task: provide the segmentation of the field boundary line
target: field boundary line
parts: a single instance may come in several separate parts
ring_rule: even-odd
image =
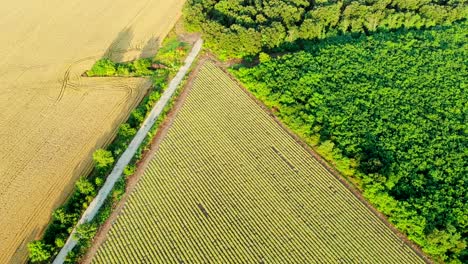
[[[171,81],[168,87],[164,92],[160,99],[153,108],[150,113],[125,151],[121,156],[115,165],[112,171],[107,178],[104,184],[86,210],[68,238],[64,246],[54,260],[52,264],[60,264],[64,262],[68,254],[76,245],[78,240],[73,237],[76,232],[76,227],[80,225],[91,221],[95,216],[107,198],[116,183],[122,175],[124,169],[129,163],[133,157],[150,130],[153,126],[166,105],[178,87],[189,70],[192,64],[202,48],[203,41],[200,37],[194,45],[190,53],[185,60],[184,64],[179,70],[175,77]]]

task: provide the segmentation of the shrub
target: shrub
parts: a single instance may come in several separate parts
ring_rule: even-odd
[[[93,157],[95,167],[100,174],[107,172],[113,164],[114,163],[114,159],[111,152],[103,149],[99,149],[94,152]]]
[[[151,64],[152,64],[152,60],[150,59],[140,59],[131,63],[134,69],[133,74],[133,76],[149,76],[152,74],[152,70],[150,70]]]
[[[261,52],[259,55],[259,59],[260,63],[265,63],[271,60],[270,54],[269,56],[267,53]]]
[[[66,240],[65,239],[61,237],[57,237],[55,240],[55,244],[57,248],[62,248],[65,244]]]
[[[127,165],[124,170],[123,174],[127,177],[132,175],[134,174],[136,169],[136,165]]]
[[[50,259],[51,257],[50,247],[42,242],[43,241],[34,241],[28,244],[29,258],[32,263],[34,263],[46,261]]]
[[[96,187],[100,188],[104,183],[104,181],[102,177],[96,177],[95,179],[95,183]]]
[[[76,183],[76,187],[78,192],[85,195],[90,195],[94,196],[95,194],[95,189],[92,183],[88,181],[85,177],[81,177]]]
[[[145,115],[145,114],[141,108],[140,107],[131,112],[131,114],[129,120],[129,124],[134,128],[139,128],[141,123],[143,122]]]
[[[90,223],[85,223],[81,225],[80,225],[76,228],[75,237],[77,239],[82,240],[80,239],[87,240],[93,238],[97,231],[97,227],[94,224]]]
[[[114,62],[113,62],[109,59],[105,58],[105,59],[98,60],[88,72],[87,70],[87,76],[114,76],[116,73],[116,66]]]

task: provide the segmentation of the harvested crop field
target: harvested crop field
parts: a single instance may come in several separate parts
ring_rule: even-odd
[[[422,259],[380,219],[257,104],[221,70],[208,61],[200,70],[187,98],[141,178],[93,259],[94,263],[345,263],[425,263]]]
[[[0,263],[19,263],[24,261],[27,255],[26,244],[40,235],[50,218],[53,209],[62,204],[72,189],[76,179],[90,170],[92,152],[111,140],[119,124],[127,118],[130,112],[146,92],[150,85],[146,79],[114,78],[84,78],[80,75],[98,59],[106,56],[118,61],[123,61],[155,53],[161,41],[177,20],[183,4],[183,0],[166,1],[137,0],[65,1],[49,0],[43,1],[21,0],[3,3],[0,13],[0,107]]]

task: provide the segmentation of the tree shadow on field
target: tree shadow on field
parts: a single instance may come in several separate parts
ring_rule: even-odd
[[[132,42],[134,39],[134,33],[132,28],[126,28],[119,33],[106,50],[102,58],[107,58],[115,62],[124,62],[130,59],[133,60],[139,58],[149,58],[154,56],[160,47],[160,38],[155,36],[151,37],[144,46],[135,46]]]
[[[15,250],[15,251],[11,257],[9,264],[10,263],[27,263],[28,252],[27,245],[29,243],[41,237],[39,236],[43,230],[40,230],[40,229],[36,227],[29,233],[29,235],[24,236],[22,241]]]
[[[140,58],[149,58],[155,56],[155,55],[157,51],[160,47],[160,39],[157,37],[153,36],[147,41],[146,45],[142,48],[140,56]]]
[[[131,45],[134,35],[133,30],[130,28],[126,28],[120,32],[112,42],[110,46],[107,49],[103,56],[103,58],[107,58],[115,62],[122,62],[125,58],[125,53],[127,53],[130,49],[131,51]]]

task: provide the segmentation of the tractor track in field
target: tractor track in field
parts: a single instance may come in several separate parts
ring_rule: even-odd
[[[65,72],[61,81],[61,86],[60,91],[55,101],[55,103],[57,103],[61,101],[65,93],[66,88],[69,86],[74,86],[75,84],[70,82],[70,74],[74,66],[78,64],[89,60],[93,60],[99,57],[100,56],[89,56],[91,57],[86,57],[76,61],[72,62],[67,68]],[[78,80],[79,82],[79,77]],[[80,86],[79,84],[78,87]]]

